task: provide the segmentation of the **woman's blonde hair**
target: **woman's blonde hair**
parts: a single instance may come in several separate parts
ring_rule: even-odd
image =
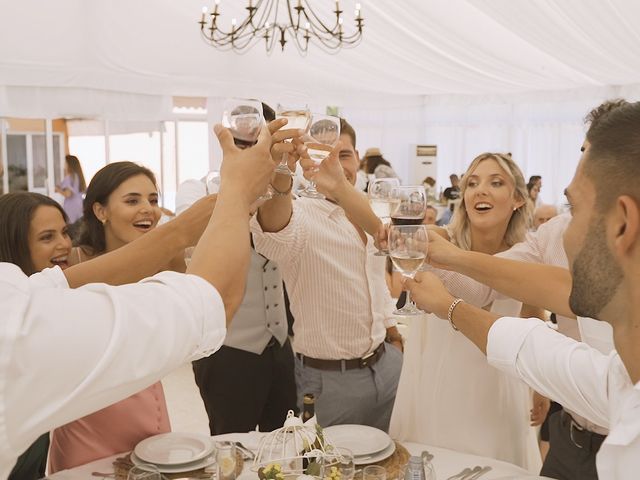
[[[527,231],[532,213],[525,181],[521,170],[509,155],[504,154],[487,152],[479,155],[472,161],[465,173],[461,182],[460,189],[461,202],[453,216],[449,229],[452,242],[461,248],[467,250],[471,250],[471,227],[465,203],[464,196],[471,173],[482,161],[492,159],[504,170],[514,183],[514,199],[524,203],[514,211],[509,221],[504,240],[509,247],[523,240]]]

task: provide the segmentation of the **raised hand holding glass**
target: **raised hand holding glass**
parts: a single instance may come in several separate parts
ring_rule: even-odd
[[[304,138],[305,144],[307,148],[307,152],[311,160],[318,165],[327,157],[333,148],[338,143],[340,135],[340,119],[337,117],[318,114],[313,114],[308,134]],[[318,198],[323,199],[326,197],[317,191],[314,183],[311,179],[307,188],[299,195],[311,198]]]
[[[426,260],[428,249],[428,237],[426,225],[391,225],[389,232],[389,254],[394,265],[402,274],[405,278],[413,278],[417,272],[422,266]],[[406,302],[402,308],[393,312],[395,315],[417,315],[425,313],[414,305],[411,301],[409,291],[407,291]]]

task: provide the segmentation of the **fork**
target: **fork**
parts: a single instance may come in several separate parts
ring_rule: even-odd
[[[468,477],[465,477],[465,480],[474,480],[478,479],[478,478],[493,469],[492,468],[491,466],[486,466],[481,468],[478,472]]]

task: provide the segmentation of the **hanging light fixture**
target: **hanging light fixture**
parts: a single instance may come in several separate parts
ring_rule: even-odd
[[[226,30],[219,23],[221,13],[220,0],[215,0],[211,13],[206,6],[202,8],[202,14],[199,23],[202,36],[212,46],[225,50],[232,50],[243,53],[259,42],[264,41],[267,53],[271,53],[277,42],[283,51],[286,44],[292,42],[301,54],[307,54],[310,42],[331,53],[335,53],[343,47],[353,47],[361,41],[364,23],[360,3],[356,3],[354,14],[355,30],[349,33],[345,32],[344,19],[339,0],[335,0],[335,7],[333,19],[325,21],[312,9],[308,0],[249,0],[246,9],[248,13],[245,19],[239,22],[237,18],[231,18],[230,29]]]

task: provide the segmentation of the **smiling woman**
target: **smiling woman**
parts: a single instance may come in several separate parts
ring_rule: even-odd
[[[108,165],[96,173],[87,189],[83,207],[84,213],[78,247],[72,253],[70,262],[74,264],[115,250],[131,242],[156,227],[161,215],[155,176],[150,170],[131,162],[117,162]],[[99,411],[56,429],[53,433],[50,454],[50,467],[52,472],[74,467],[116,453],[130,450],[140,441],[152,435],[170,431],[170,427],[163,389],[159,382],[134,395]]]

